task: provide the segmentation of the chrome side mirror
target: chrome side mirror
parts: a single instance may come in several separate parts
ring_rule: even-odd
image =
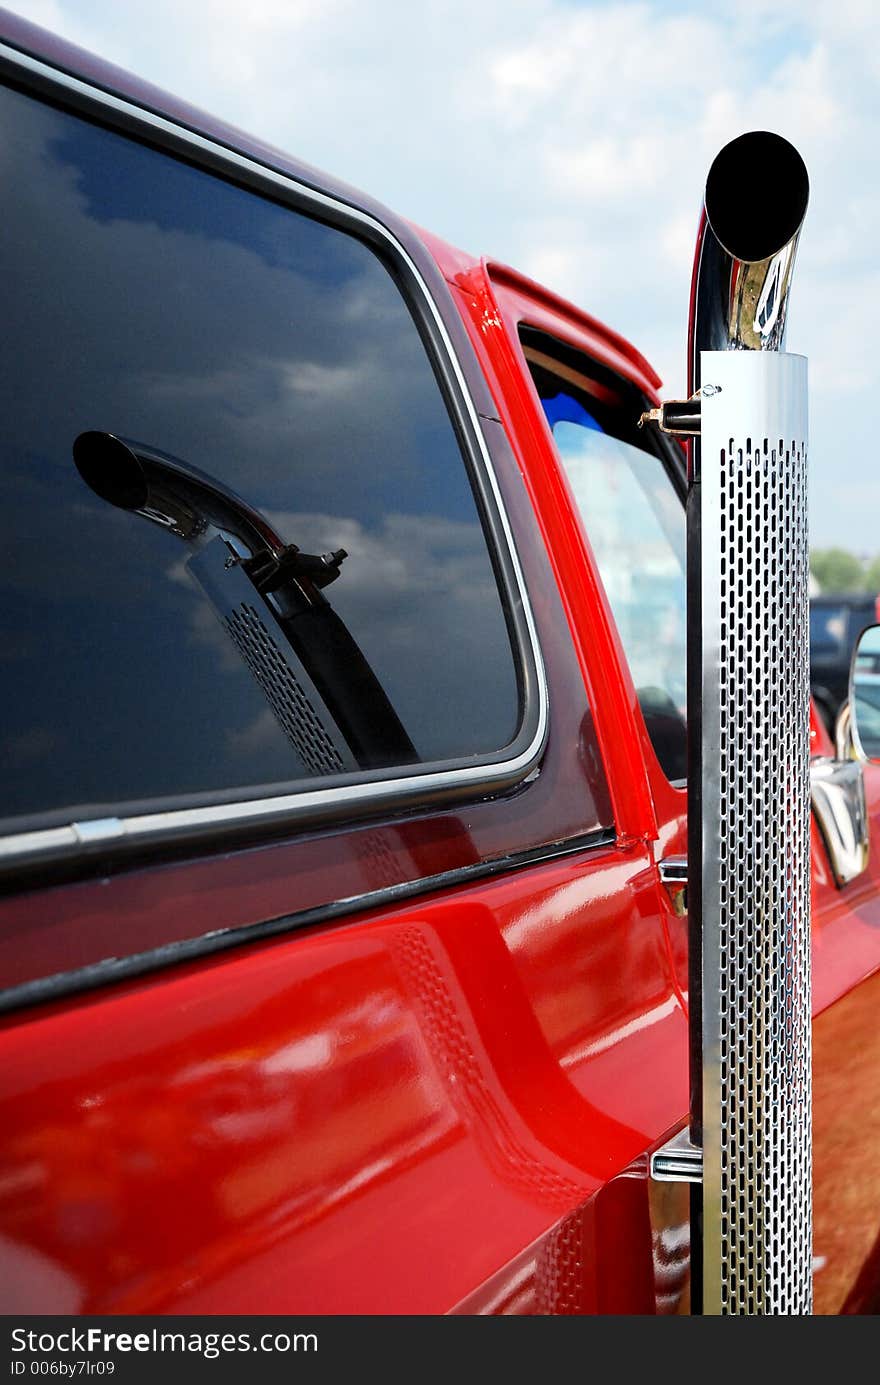
[[[863,631],[854,651],[850,669],[849,698],[850,732],[857,759],[880,761],[880,625],[874,624]]]

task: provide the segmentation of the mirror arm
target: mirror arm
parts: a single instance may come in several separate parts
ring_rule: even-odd
[[[849,761],[858,759],[852,731],[852,722],[850,701],[848,697],[841,706],[835,723],[834,732],[835,755],[836,761]]]

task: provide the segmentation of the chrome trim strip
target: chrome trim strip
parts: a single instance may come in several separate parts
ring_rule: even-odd
[[[412,898],[476,884],[510,872],[547,865],[561,859],[616,846],[616,833],[613,828],[596,830],[581,836],[411,880],[293,914],[284,915],[260,923],[229,928],[124,957],[112,957],[74,970],[26,982],[0,992],[0,1014],[132,978],[172,965],[219,953],[241,945],[262,941],[303,928],[336,921],[352,921],[356,915],[382,907],[393,907]]]
[[[329,196],[145,108],[92,85],[0,41],[0,60],[163,135],[229,169],[243,173],[331,216],[331,220],[358,224],[391,251],[399,266],[404,267],[442,346],[442,362],[450,369],[470,427],[466,445],[473,461],[478,458],[489,485],[512,573],[523,616],[536,675],[538,712],[535,734],[527,747],[512,759],[330,788],[311,790],[240,802],[138,815],[113,820],[120,828],[104,833],[91,822],[0,836],[0,865],[25,864],[35,859],[68,858],[91,846],[147,843],[182,834],[260,822],[297,821],[333,811],[334,806],[366,810],[470,786],[488,791],[518,782],[532,770],[546,742],[549,720],[549,699],[545,668],[530,600],[503,498],[471,395],[446,326],[418,267],[391,231],[379,220],[351,204]],[[514,659],[520,676],[527,673],[513,648]]]

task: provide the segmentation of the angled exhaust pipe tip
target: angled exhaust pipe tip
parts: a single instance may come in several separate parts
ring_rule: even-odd
[[[809,178],[803,159],[791,142],[769,131],[753,131],[741,135],[722,148],[709,170],[697,243],[691,291],[688,354],[689,394],[700,387],[700,353],[705,350],[782,350],[784,344],[789,293],[798,241],[809,199]]]
[[[711,165],[706,181],[705,202],[707,217],[716,237],[732,258],[751,264],[766,260],[781,251],[799,232],[805,216],[809,195],[809,179],[803,159],[791,143],[779,135],[764,130],[742,134],[722,148]]]

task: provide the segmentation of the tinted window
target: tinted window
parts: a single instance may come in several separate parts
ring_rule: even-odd
[[[687,773],[686,686],[686,532],[684,508],[660,457],[636,444],[626,420],[638,418],[637,402],[618,393],[615,384],[591,379],[589,362],[571,356],[565,378],[556,377],[545,353],[526,348],[546,418],[591,544],[629,665],[647,729],[661,767],[672,781],[682,781]]]
[[[251,787],[485,755],[513,740],[520,722],[518,682],[501,598],[473,492],[443,397],[408,308],[382,260],[360,240],[13,91],[0,91],[3,321],[0,367],[3,427],[2,722],[6,814],[89,813],[123,803],[194,795],[247,796]]]
[[[553,427],[554,437],[579,506],[582,511],[648,729],[665,772],[675,780],[686,776],[686,628],[685,531],[683,510],[657,459],[601,432],[574,423],[560,422]]]

